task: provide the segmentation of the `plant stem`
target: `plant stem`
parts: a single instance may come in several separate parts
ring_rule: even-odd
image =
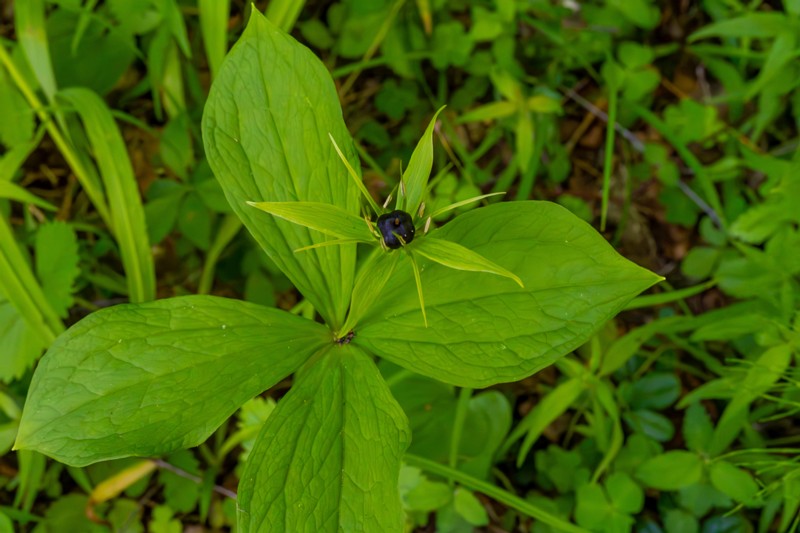
[[[468,413],[469,401],[472,395],[473,389],[469,388],[460,388],[456,409],[454,424],[451,436],[448,460],[448,466],[453,469],[456,469],[458,464],[458,453],[467,413]],[[449,484],[453,484],[452,478]]]
[[[615,85],[610,87],[608,106],[608,120],[606,124],[606,138],[604,160],[601,209],[601,220],[600,225],[601,231],[605,231],[606,225],[610,191],[611,174],[613,166],[614,146],[616,129],[615,131],[618,97],[618,89]]]

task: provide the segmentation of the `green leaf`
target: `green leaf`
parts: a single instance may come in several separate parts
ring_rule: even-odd
[[[608,521],[610,515],[613,511],[601,486],[597,484],[593,483],[581,486],[576,492],[576,501],[575,518],[578,524],[584,527],[601,529],[602,524]]]
[[[331,342],[330,333],[320,325],[275,309],[211,296],[189,296],[141,304],[120,305],[93,313],[60,336],[43,358],[34,374],[15,447],[39,451],[69,465],[82,466],[93,462],[134,455],[145,456],[159,455],[201,443],[244,402],[291,373],[319,348]]]
[[[473,396],[469,401],[468,410],[464,424],[465,431],[469,433],[469,438],[462,436],[459,443],[458,455],[459,459],[458,469],[462,472],[480,479],[489,479],[491,470],[499,447],[510,430],[512,423],[512,408],[507,398],[497,390],[487,390]],[[441,437],[438,442],[442,446]]]
[[[623,472],[615,472],[609,476],[605,483],[606,489],[611,501],[616,509],[626,513],[635,514],[641,512],[644,504],[644,491],[629,475]]]
[[[667,452],[647,460],[639,466],[635,473],[636,478],[647,486],[661,490],[677,490],[700,481],[703,468],[702,459],[696,454],[691,452],[677,450]]]
[[[763,38],[771,38],[781,33],[792,32],[796,31],[790,18],[779,12],[751,12],[741,17],[735,18],[726,18],[717,22],[706,25],[688,37],[690,42],[709,37]]]
[[[687,449],[699,453],[707,453],[714,429],[710,418],[705,408],[699,401],[691,404],[686,411],[683,422],[683,435]]]
[[[4,67],[0,71],[0,115],[6,118],[0,122],[0,145],[5,145],[6,148],[23,147],[30,142],[34,136],[34,112],[19,90],[7,74]],[[2,173],[0,173],[0,185],[5,179]],[[4,159],[8,156],[6,151],[0,159]]]
[[[753,479],[751,474],[726,461],[716,461],[710,465],[710,477],[712,485],[718,490],[730,497],[738,503],[746,504],[751,503],[759,490],[759,486]]]
[[[51,306],[41,287],[29,265],[26,255],[19,247],[13,231],[4,217],[0,215],[0,296],[4,296],[24,320],[28,328],[36,333],[45,345],[51,342],[64,330],[64,326],[56,312]]]
[[[56,207],[47,201],[43,200],[29,192],[25,189],[13,183],[0,179],[0,198],[5,198],[25,203],[29,203],[49,211],[57,211]]]
[[[635,295],[661,279],[623,258],[592,228],[560,206],[546,202],[515,202],[497,204],[468,212],[428,235],[465,246],[519,276],[525,285],[524,289],[500,277],[450,269],[432,262],[420,262],[429,327],[425,328],[419,319],[419,303],[411,290],[413,273],[407,261],[401,263],[383,290],[380,306],[375,306],[362,320],[354,341],[375,353],[411,370],[449,383],[476,388],[500,382],[519,380],[545,367],[585,342],[598,327],[615,314]]]
[[[493,102],[473,109],[463,114],[458,118],[457,123],[461,124],[465,123],[481,121],[494,120],[506,117],[511,115],[518,111],[519,106],[515,103],[507,101],[502,101],[498,102]]]
[[[194,480],[178,474],[168,469],[160,469],[158,475],[159,482],[163,487],[163,496],[166,504],[176,511],[182,513],[191,512],[197,505],[200,492],[200,485]],[[200,474],[200,464],[191,451],[185,450],[180,450],[166,458],[168,463],[193,476]]]
[[[427,189],[428,181],[432,169],[433,159],[433,142],[432,137],[437,118],[444,108],[442,107],[437,110],[413,152],[403,176],[403,180],[405,184],[405,200],[398,208],[410,213],[416,213]]]
[[[80,273],[77,237],[73,228],[65,223],[57,221],[42,225],[37,232],[35,243],[36,272],[41,284],[45,296],[55,312],[62,318],[67,318],[67,312],[73,303],[74,282]]]
[[[134,302],[152,301],[155,297],[155,275],[153,259],[149,244],[144,213],[136,180],[123,138],[110,111],[103,100],[96,93],[84,88],[71,88],[59,91],[58,96],[73,106],[83,122],[103,181],[111,211],[114,235],[118,242],[128,284],[130,300]]]
[[[365,220],[349,213],[334,205],[316,202],[247,202],[247,204],[278,217],[299,225],[342,239],[351,239],[366,242],[371,242],[375,240]]]
[[[461,517],[463,517],[471,526],[486,526],[489,522],[487,511],[475,495],[471,492],[462,488],[457,488],[454,493],[454,498],[453,498],[455,509]]]
[[[524,435],[525,437],[517,456],[517,467],[521,466],[530,450],[547,427],[573,405],[584,390],[586,386],[581,378],[573,378],[561,384],[545,396],[537,404],[516,427],[504,446],[506,450],[511,444]]]
[[[418,240],[413,246],[412,251],[430,260],[455,270],[475,272],[487,272],[508,278],[516,282],[519,286],[525,288],[519,277],[482,256],[465,247],[450,241],[429,237]]]
[[[404,501],[405,505],[408,509],[413,511],[430,512],[440,509],[445,506],[452,500],[453,494],[451,487],[444,483],[430,480],[423,476],[420,482],[405,494]]]
[[[20,46],[35,76],[36,80],[51,103],[56,92],[56,84],[45,28],[45,0],[32,0],[27,2],[22,2],[19,6],[15,6],[14,15],[15,27]]]
[[[112,23],[98,12],[91,13],[65,8],[53,10],[48,17],[46,27],[49,49],[52,55],[52,64],[57,85],[61,87],[85,87],[103,96],[113,89],[118,80],[125,73],[136,56],[137,50],[133,36],[127,31]],[[80,32],[79,41],[75,41],[77,32]]]
[[[30,327],[16,309],[2,294],[2,287],[0,287],[0,344],[3,348],[3,355],[0,359],[0,382],[8,383],[14,379],[19,379],[41,354],[46,346],[46,340],[34,329]]]
[[[230,0],[199,0],[200,23],[204,46],[212,73],[215,77],[219,70],[227,49],[227,30],[230,11]]]
[[[205,148],[210,165],[235,213],[239,216],[260,245],[334,329],[342,324],[347,310],[355,272],[356,245],[319,247],[297,255],[294,250],[328,240],[325,236],[272,217],[246,205],[246,201],[284,202],[305,201],[333,204],[356,216],[360,213],[359,189],[351,181],[328,136],[333,136],[352,165],[358,167],[358,160],[352,141],[343,121],[337,94],[328,71],[312,53],[254,11],[245,31],[224,62],[211,88],[204,112],[202,127]]]
[[[731,401],[726,407],[716,426],[713,436],[709,445],[709,453],[713,456],[720,454],[733,442],[742,429],[748,415],[750,404],[767,392],[780,378],[786,370],[792,358],[792,346],[788,343],[774,346],[766,350],[753,364],[741,381]]]
[[[247,533],[255,531],[327,532],[348,531],[402,532],[403,516],[398,489],[400,462],[410,438],[406,417],[391,395],[375,365],[365,353],[351,344],[323,350],[314,365],[304,373],[268,419],[250,455],[240,482],[238,503],[240,531]]]

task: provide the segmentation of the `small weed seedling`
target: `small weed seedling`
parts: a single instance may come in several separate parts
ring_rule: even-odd
[[[39,451],[67,464],[79,466],[125,456],[156,456],[200,444],[245,402],[295,372],[295,384],[266,422],[250,454],[238,488],[239,531],[402,531],[403,513],[398,491],[398,471],[410,437],[408,423],[373,361],[377,355],[415,372],[459,386],[476,388],[523,378],[549,365],[584,342],[596,328],[660,278],[620,257],[591,227],[557,205],[544,202],[506,202],[473,210],[438,228],[432,228],[423,205],[432,166],[434,117],[416,148],[404,174],[394,209],[377,207],[360,180],[358,160],[328,71],[311,52],[254,13],[244,34],[224,62],[211,90],[202,125],[207,157],[231,205],[263,249],[300,290],[324,321],[324,325],[280,310],[217,297],[191,296],[108,308],[90,315],[58,337],[35,371],[15,447]],[[362,214],[362,195],[372,213]]]

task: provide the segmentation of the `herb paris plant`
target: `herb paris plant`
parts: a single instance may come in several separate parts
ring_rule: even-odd
[[[240,482],[238,504],[241,531],[402,531],[403,517],[397,486],[400,462],[410,437],[406,418],[371,359],[379,355],[413,371],[462,387],[478,387],[525,378],[577,347],[635,295],[660,279],[621,257],[593,229],[557,205],[544,202],[501,203],[468,212],[391,252],[377,245],[357,268],[357,241],[380,243],[360,214],[359,182],[344,174],[347,165],[357,177],[359,166],[328,71],[313,54],[254,12],[244,34],[224,62],[210,93],[203,119],[203,135],[208,159],[231,205],[263,249],[321,314],[324,325],[274,309],[216,297],[194,296],[107,308],[86,318],[58,337],[35,371],[15,447],[37,450],[72,466],[132,455],[153,456],[200,444],[244,402],[296,371],[297,381],[266,422],[252,451]],[[432,163],[431,125],[407,166],[398,210],[418,214]],[[426,322],[420,320],[420,308],[421,280],[425,285]]]

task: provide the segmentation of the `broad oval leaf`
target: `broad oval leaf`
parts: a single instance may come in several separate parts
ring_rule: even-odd
[[[134,455],[153,456],[200,444],[245,401],[262,392],[298,368],[311,354],[332,341],[330,332],[320,324],[277,310],[239,301],[209,296],[187,296],[140,304],[120,305],[95,312],[70,328],[53,343],[34,374],[19,429],[15,448],[34,449],[69,465],[82,466],[93,462]]]
[[[265,424],[251,452],[240,482],[238,498],[238,525],[243,533],[281,531],[320,533],[344,531],[402,532],[404,522],[398,487],[400,462],[411,437],[406,416],[391,394],[383,378],[371,360],[364,352],[351,344],[327,348],[280,402]]]
[[[494,275],[453,270],[430,261],[420,263],[428,326],[424,327],[419,304],[412,290],[413,274],[408,261],[402,262],[385,288],[380,300],[356,327],[354,342],[406,368],[452,384],[470,387],[484,387],[500,382],[519,380],[545,367],[585,342],[600,325],[613,316],[635,295],[659,281],[659,277],[622,257],[590,226],[560,206],[547,202],[516,202],[498,204],[468,212],[430,234],[461,244],[519,276],[524,284],[524,289],[509,280]]]
[[[260,245],[335,330],[343,322],[353,285],[356,244],[314,248],[298,255],[293,251],[329,240],[324,234],[281,220],[248,206],[246,202],[280,202],[305,201],[332,204],[355,216],[359,215],[359,193],[339,158],[329,137],[333,136],[353,166],[360,168],[350,135],[344,124],[337,94],[328,71],[310,51],[254,11],[245,31],[224,62],[211,88],[202,123],[204,143],[209,162],[230,204]]]
[[[635,477],[649,487],[664,491],[677,490],[700,481],[703,473],[703,461],[699,455],[688,451],[674,450],[653,457],[640,464],[635,473]]]

